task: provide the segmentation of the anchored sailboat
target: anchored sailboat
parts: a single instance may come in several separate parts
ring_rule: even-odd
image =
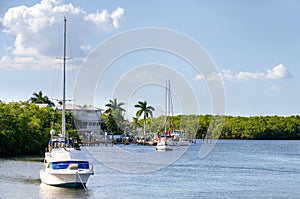
[[[190,145],[190,141],[188,139],[184,139],[182,136],[183,133],[175,130],[175,126],[173,116],[173,105],[171,95],[171,91],[170,80],[169,80],[167,81],[166,82],[166,90],[165,105],[166,113],[165,111],[166,117],[164,135],[160,137],[158,142],[157,145],[156,150],[165,150],[163,151],[169,150],[173,150],[172,146],[188,146]],[[172,111],[172,115],[171,117],[171,113]],[[172,121],[169,120],[172,119]]]
[[[66,68],[66,18],[64,18],[64,44],[63,67],[63,89],[62,112],[62,132],[61,136],[55,136],[55,131],[51,129],[51,139],[49,143],[48,150],[45,154],[44,164],[44,168],[40,172],[40,177],[42,182],[46,184],[55,186],[74,187],[85,187],[90,175],[94,175],[93,166],[87,159],[84,151],[80,150],[80,148],[74,148],[71,141],[66,137],[65,116],[65,106],[66,100],[65,96]]]
[[[169,120],[171,100],[170,84],[170,80],[166,81],[166,90],[165,103],[166,117],[165,126],[164,135],[160,137],[157,143],[156,150],[162,151],[166,151],[173,150],[171,146],[169,145],[169,141],[167,140],[171,137],[170,134],[170,124]]]

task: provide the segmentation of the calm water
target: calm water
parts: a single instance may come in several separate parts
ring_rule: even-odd
[[[193,144],[174,162],[166,166],[160,163],[166,163],[167,158],[178,152],[156,152],[155,147],[134,145],[107,147],[102,146],[85,149],[90,152],[90,160],[94,163],[95,175],[90,177],[87,192],[83,189],[72,189],[52,187],[42,184],[39,179],[39,170],[43,167],[41,162],[13,160],[0,160],[0,190],[1,198],[300,198],[300,141],[251,141],[219,140],[209,155],[201,159],[199,155],[199,150],[202,143]],[[146,160],[140,161],[125,155],[123,159],[110,153],[106,153],[107,150],[113,151],[117,149],[131,153],[142,154]],[[144,167],[146,173],[140,172]],[[110,159],[105,156],[109,154]]]

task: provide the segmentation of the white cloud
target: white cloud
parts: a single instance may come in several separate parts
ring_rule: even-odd
[[[24,67],[21,62],[15,63],[16,60],[27,60],[32,59],[36,61],[46,57],[54,59],[57,55],[57,49],[61,46],[62,40],[63,17],[67,16],[67,23],[68,33],[72,33],[76,35],[71,38],[73,56],[83,57],[87,51],[92,48],[92,47],[87,38],[89,33],[100,34],[105,31],[119,27],[119,24],[124,14],[124,9],[119,7],[112,11],[104,10],[100,12],[93,13],[89,13],[82,9],[71,4],[63,4],[63,1],[59,0],[41,0],[41,2],[29,7],[23,6],[14,7],[9,9],[0,20],[3,28],[2,32],[6,33],[7,37],[13,38],[14,42],[11,44],[6,43],[6,51],[2,58],[0,56],[0,68],[11,68],[15,69],[32,68],[33,63],[24,62]],[[50,67],[44,65],[40,64],[39,67]]]
[[[270,79],[274,80],[279,79],[287,79],[292,77],[287,68],[283,64],[279,64],[271,69],[267,69],[266,72],[243,72],[245,71],[238,72],[234,72],[230,70],[221,70],[221,72],[217,73],[215,72],[205,77],[202,75],[197,75],[194,80],[202,80],[206,79],[209,81],[215,81],[219,80],[230,81],[236,80],[240,81],[251,80],[261,80]]]
[[[218,73],[220,74],[218,75],[224,79],[228,80],[232,80],[234,77],[234,75],[232,71],[228,70],[222,70],[222,73]]]
[[[87,21],[89,21],[93,23],[98,26],[106,29],[107,28],[106,25],[107,22],[110,18],[110,16],[107,10],[103,10],[103,11],[99,13],[97,10],[97,13],[92,13],[88,15],[84,18]]]
[[[207,79],[209,81],[217,81],[222,80],[222,76],[221,73],[218,73],[214,72],[210,74]]]
[[[256,72],[257,73],[245,72],[240,72],[234,76],[237,80],[254,80],[263,79],[264,77],[264,73]]]
[[[270,90],[273,91],[281,90],[282,88],[282,87],[277,85],[273,85],[267,88]]]
[[[81,49],[86,52],[87,52],[93,47],[90,45],[80,45],[80,49]]]
[[[119,22],[124,13],[124,9],[119,7],[114,11],[112,12],[111,17],[113,21],[113,26],[116,28],[120,27],[119,26]]]
[[[266,77],[268,79],[281,79],[290,78],[292,77],[289,72],[288,70],[284,65],[280,64],[271,69],[267,70]]]
[[[98,12],[89,14],[83,18],[87,21],[89,21],[95,24],[95,25],[104,29],[108,29],[114,27],[114,28],[118,28],[121,19],[124,14],[124,9],[119,7],[118,8],[114,10],[111,14],[107,11],[109,10],[103,10],[102,12]]]
[[[54,68],[55,67],[54,62],[55,60],[51,57],[41,55],[37,56],[30,56],[24,55],[26,56],[3,56],[0,61],[1,65],[0,64],[1,67],[0,68],[4,68],[8,70],[21,70],[31,68],[29,69],[41,70],[45,69]],[[41,65],[43,66],[45,67],[41,67]]]
[[[195,78],[195,80],[205,80],[205,76],[200,74],[197,74]]]

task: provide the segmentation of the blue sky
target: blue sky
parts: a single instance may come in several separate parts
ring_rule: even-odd
[[[195,0],[181,1],[130,1],[124,0],[116,1],[71,1],[49,0],[10,1],[6,0],[0,3],[1,30],[0,35],[0,67],[1,91],[0,100],[8,102],[13,101],[21,101],[29,99],[33,92],[41,90],[51,98],[60,98],[60,70],[61,62],[55,58],[61,56],[62,40],[63,16],[67,16],[68,24],[68,55],[74,58],[67,62],[70,66],[68,73],[68,98],[72,98],[72,88],[81,65],[88,55],[102,42],[115,35],[136,28],[152,27],[165,28],[176,31],[189,37],[198,43],[206,52],[217,67],[218,73],[206,77],[206,81],[211,81],[215,78],[222,77],[225,95],[225,113],[229,115],[294,115],[299,113],[300,57],[300,3],[296,0],[278,0],[252,1],[226,0],[204,1]],[[115,97],[108,88],[116,86],[115,82],[138,66],[145,64],[154,63],[176,68],[176,71],[187,79],[187,83],[195,90],[199,106],[195,109],[176,109],[174,114],[191,113],[207,114],[212,112],[212,105],[210,93],[203,79],[202,74],[198,74],[191,70],[188,64],[176,57],[164,52],[145,50],[124,56],[111,66],[101,81],[95,93],[95,105],[102,108],[110,98]],[[131,107],[138,100],[146,100],[151,104],[155,104],[158,113],[163,112],[164,90],[161,86],[151,86],[138,87],[129,98],[126,102],[129,116],[136,111]],[[180,107],[184,106],[179,98],[174,90],[174,107]],[[156,73],[164,73],[158,69]],[[157,84],[163,84],[162,80]],[[176,83],[171,83],[175,87]]]

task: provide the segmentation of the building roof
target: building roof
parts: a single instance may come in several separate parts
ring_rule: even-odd
[[[101,111],[104,109],[96,108],[98,107],[88,106],[81,106],[73,104],[65,104],[65,109],[69,111],[82,111],[80,110],[85,111]],[[62,110],[62,105],[57,105],[55,108],[59,109],[57,110]]]
[[[39,107],[40,108],[49,107],[48,104],[42,104],[36,103],[35,105]]]

